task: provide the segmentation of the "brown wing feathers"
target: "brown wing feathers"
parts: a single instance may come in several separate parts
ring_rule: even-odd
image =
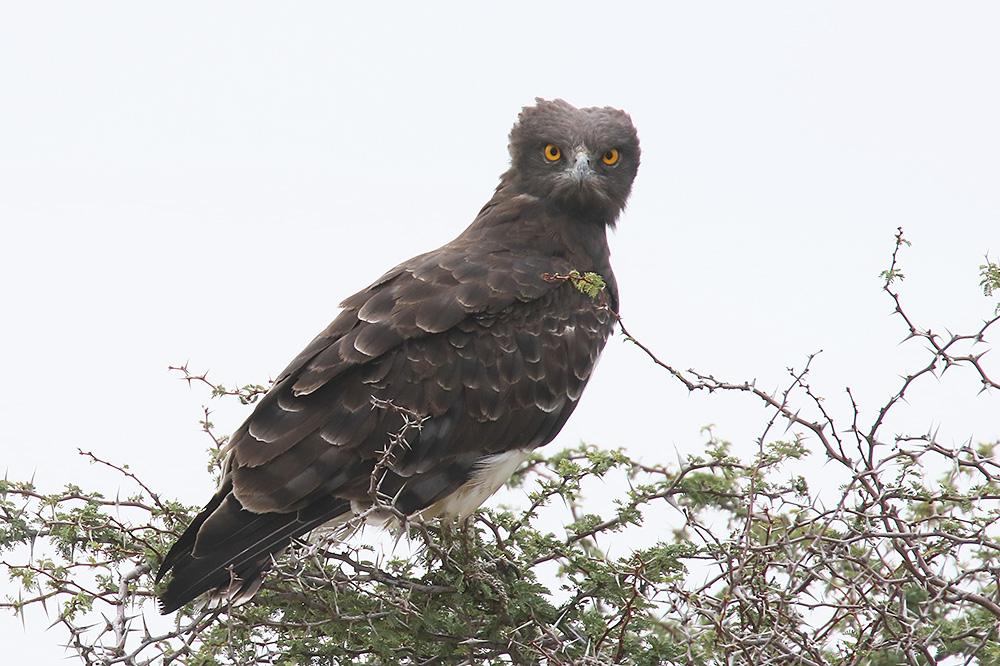
[[[391,478],[383,482],[383,490],[397,495],[401,512],[416,512],[462,485],[478,458],[513,445],[529,449],[549,442],[568,417],[589,375],[576,366],[591,367],[608,333],[606,312],[600,319],[594,303],[568,285],[543,282],[539,266],[526,265],[523,270],[538,271],[533,278],[510,272],[470,287],[452,280],[447,293],[432,299],[426,283],[407,272],[369,292],[363,305],[340,316],[355,318],[355,325],[280,380],[232,439],[230,467],[232,490],[222,505],[225,511],[196,528],[208,536],[214,529],[226,535],[178,542],[175,548],[188,553],[165,561],[164,568],[174,565],[174,576],[163,599],[162,612],[169,612],[203,591],[229,583],[231,574],[245,580],[259,578],[261,568],[293,538],[350,509],[349,501],[368,502],[369,477],[378,453],[403,422],[397,413],[372,409],[371,398],[391,399],[397,405],[431,417],[410,439],[408,453],[395,465]],[[519,279],[547,297],[523,303],[520,284],[508,291],[509,306],[492,315],[502,290]],[[294,511],[334,496],[341,498],[321,520],[301,521]],[[178,588],[190,569],[197,582]],[[212,575],[194,575],[193,571],[213,569]],[[331,332],[344,327],[339,318],[330,328]],[[450,323],[448,327],[430,325],[434,320]],[[566,269],[549,264],[549,273]],[[425,306],[411,315],[415,303]],[[464,278],[478,271],[463,271]]]
[[[263,572],[269,569],[274,555],[285,549],[294,537],[305,533],[344,513],[350,506],[342,500],[329,496],[310,508],[308,515],[275,513],[253,514],[244,510],[225,485],[209,505],[199,514],[164,560],[158,576],[172,568],[173,574],[168,589],[161,597],[161,613],[169,613],[209,590],[227,588],[234,598],[255,593],[261,582]],[[192,557],[192,549],[199,551],[203,555]]]

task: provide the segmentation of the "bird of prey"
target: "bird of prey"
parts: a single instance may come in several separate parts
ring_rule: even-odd
[[[627,202],[640,160],[639,138],[628,114],[612,108],[576,108],[563,100],[540,100],[522,110],[509,136],[510,165],[492,196],[467,229],[446,245],[401,263],[365,289],[343,301],[341,313],[289,365],[230,440],[220,488],[165,556],[156,579],[173,572],[160,603],[164,615],[210,591],[215,598],[246,599],[256,593],[267,569],[292,540],[330,522],[337,523],[383,505],[399,516],[466,517],[496,491],[534,449],[552,441],[573,411],[613,328],[618,296],[606,238]],[[605,281],[605,305],[563,278],[573,271],[598,273]]]

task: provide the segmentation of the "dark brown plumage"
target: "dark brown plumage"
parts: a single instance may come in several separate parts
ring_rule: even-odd
[[[366,289],[343,301],[343,311],[284,371],[231,440],[221,488],[166,555],[156,578],[173,573],[160,604],[166,614],[206,592],[246,598],[255,592],[272,560],[295,538],[331,520],[340,520],[373,507],[372,475],[377,474],[379,497],[405,515],[467,515],[497,489],[530,451],[551,441],[572,413],[614,325],[610,313],[568,282],[546,280],[543,275],[593,271],[604,277],[610,307],[617,309],[617,288],[610,265],[606,234],[626,204],[641,153],[635,130],[626,113],[609,108],[576,109],[564,101],[541,101],[523,110],[510,135],[511,167],[470,227],[449,244],[398,265]],[[405,446],[394,446],[384,465],[377,462],[405,421],[400,408],[425,418],[420,428],[405,430]]]

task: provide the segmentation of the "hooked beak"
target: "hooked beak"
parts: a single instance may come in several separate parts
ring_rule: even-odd
[[[575,161],[573,165],[567,169],[567,173],[575,180],[581,183],[595,173],[590,164],[590,154],[584,149],[577,149],[575,156]]]

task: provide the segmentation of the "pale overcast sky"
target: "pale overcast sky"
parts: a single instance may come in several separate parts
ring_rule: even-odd
[[[537,1],[494,3],[268,3],[0,2],[0,264],[4,315],[0,334],[2,443],[7,474],[51,491],[70,481],[115,495],[119,480],[84,462],[77,447],[127,465],[150,486],[194,505],[212,493],[198,422],[207,394],[190,390],[165,368],[185,362],[227,384],[262,382],[275,375],[335,315],[337,303],[401,260],[450,240],[469,224],[507,167],[506,137],[520,109],[538,96],[626,109],[638,127],[644,154],[634,194],[611,245],[627,326],[669,364],[767,387],[785,386],[787,369],[821,348],[812,379],[837,414],[846,415],[848,384],[869,415],[921,357],[919,347],[896,346],[905,333],[879,283],[900,225],[914,245],[902,253],[904,303],[922,324],[966,332],[993,312],[977,283],[984,253],[1000,254],[1000,5],[990,2],[748,2],[545,3]],[[717,434],[748,446],[769,415],[748,397],[692,395],[620,339],[613,339],[584,401],[553,447],[584,440],[663,463],[699,449],[701,426],[715,424]],[[964,374],[916,395],[900,426],[920,433],[937,426],[945,441],[996,439],[997,396],[977,395],[975,379]],[[0,617],[0,638],[10,663],[63,664],[57,629],[44,634],[45,618],[22,622]],[[235,429],[247,411],[221,405],[214,417],[221,433]]]

